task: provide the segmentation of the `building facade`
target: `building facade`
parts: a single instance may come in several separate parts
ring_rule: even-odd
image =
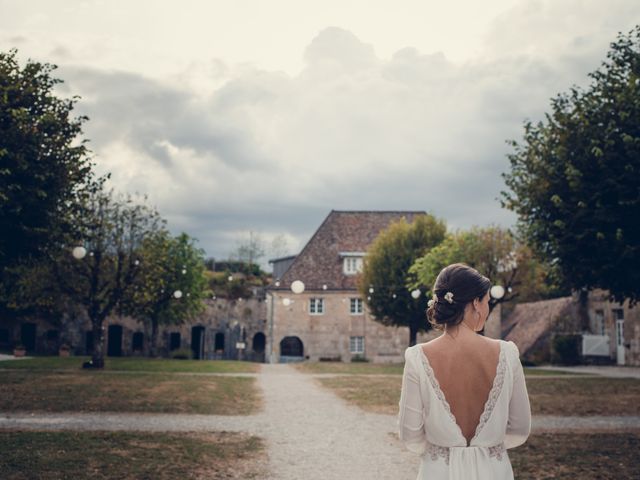
[[[363,359],[375,362],[402,362],[404,351],[409,345],[409,327],[385,326],[374,320],[366,307],[366,299],[361,296],[357,288],[358,274],[361,270],[367,249],[381,231],[395,221],[405,220],[409,222],[426,212],[364,211],[332,211],[314,234],[298,256],[282,259],[289,264],[283,269],[278,259],[274,260],[274,272],[281,272],[278,276],[274,275],[274,284],[268,289],[267,298],[268,309],[267,358],[270,362],[294,361],[307,359],[312,361],[335,360],[346,362]],[[495,338],[500,337],[499,310],[494,310],[485,329],[486,334]],[[423,342],[440,334],[432,331],[418,335],[418,342]],[[295,293],[296,284],[305,286],[303,293]]]

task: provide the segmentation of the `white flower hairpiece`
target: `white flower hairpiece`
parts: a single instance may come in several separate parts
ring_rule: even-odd
[[[453,302],[453,293],[449,291],[444,295],[444,299],[449,303],[452,304]]]
[[[435,303],[435,300],[434,299],[430,299],[428,302],[428,307],[431,308],[432,308]]]

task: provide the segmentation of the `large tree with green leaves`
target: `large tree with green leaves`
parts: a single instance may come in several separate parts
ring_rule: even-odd
[[[464,263],[474,268],[491,280],[492,284],[504,286],[506,294],[500,299],[491,299],[490,304],[491,311],[498,303],[511,301],[517,298],[521,301],[530,301],[551,296],[555,292],[553,278],[550,269],[534,257],[529,247],[517,241],[510,231],[496,226],[474,227],[468,230],[462,230],[448,234],[445,240],[416,261],[409,271],[416,277],[415,287],[430,291],[439,272],[448,265],[455,263]]]
[[[104,365],[104,333],[106,320],[127,297],[131,289],[139,284],[143,258],[141,252],[144,239],[154,235],[164,229],[164,222],[156,211],[142,202],[137,203],[130,197],[115,197],[112,192],[97,190],[90,194],[72,217],[78,237],[69,238],[65,246],[50,253],[49,264],[61,294],[83,309],[91,322],[94,341],[93,366],[101,369]]]
[[[550,113],[537,124],[526,122],[523,142],[510,141],[514,151],[509,156],[511,170],[503,176],[509,191],[503,192],[503,206],[517,213],[521,230],[528,242],[551,262],[558,266],[566,285],[583,292],[596,288],[606,289],[619,302],[626,298],[636,301],[640,298],[640,182],[640,26],[625,35],[621,33],[611,47],[601,67],[589,75],[592,81],[588,88],[574,87],[552,99]]]
[[[445,238],[446,228],[444,222],[430,215],[419,215],[410,224],[403,219],[393,223],[378,236],[368,250],[359,284],[360,293],[365,298],[370,312],[377,321],[385,325],[409,326],[409,345],[415,345],[418,331],[426,331],[429,327],[425,314],[428,299],[423,295],[413,299],[410,286],[414,280],[408,271],[416,259],[421,257]]]
[[[85,142],[81,139],[82,125],[86,118],[81,116],[73,117],[73,107],[78,98],[62,99],[53,91],[60,80],[51,76],[56,66],[30,61],[20,67],[16,49],[5,53],[0,52],[0,283],[6,269],[29,257],[39,256],[47,246],[59,241],[61,235],[73,228],[73,224],[67,221],[69,209],[77,202],[78,195],[93,182],[92,165]]]
[[[208,292],[205,271],[203,251],[195,246],[195,240],[183,233],[176,237],[170,236],[168,232],[161,230],[145,238],[139,251],[141,266],[135,283],[126,293],[120,307],[120,311],[143,321],[150,332],[150,356],[157,356],[157,336],[160,325],[180,324],[195,317],[204,310],[204,299]]]

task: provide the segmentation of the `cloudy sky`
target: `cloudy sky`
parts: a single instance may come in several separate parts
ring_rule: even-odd
[[[57,75],[65,81],[60,94],[82,96],[76,110],[91,117],[85,128],[100,173],[112,172],[111,184],[117,191],[147,194],[175,232],[185,231],[198,239],[208,255],[224,259],[250,231],[260,234],[267,245],[280,234],[287,240],[289,253],[297,253],[331,210],[426,210],[445,220],[451,229],[490,224],[513,225],[516,217],[500,208],[497,198],[504,187],[500,174],[508,169],[506,139],[520,139],[524,119],[538,120],[549,108],[549,98],[573,85],[587,85],[587,73],[597,68],[618,32],[628,32],[640,19],[640,3],[636,0],[439,0],[324,0],[320,2],[293,0],[0,0],[0,50],[18,48],[20,59],[30,58],[59,65]]]

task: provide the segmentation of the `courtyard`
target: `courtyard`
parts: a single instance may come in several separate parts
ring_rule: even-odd
[[[4,387],[0,405],[0,477],[4,479],[117,479],[159,478],[220,479],[268,478],[273,479],[341,479],[346,478],[415,479],[419,458],[403,449],[394,430],[402,365],[307,363],[295,365],[263,365],[244,362],[131,359],[109,359],[104,371],[80,371],[81,358],[42,357],[0,362],[0,381]],[[612,378],[596,374],[526,369],[533,414],[533,432],[526,445],[508,452],[518,479],[605,478],[636,478],[640,473],[636,455],[640,442],[640,378]]]

